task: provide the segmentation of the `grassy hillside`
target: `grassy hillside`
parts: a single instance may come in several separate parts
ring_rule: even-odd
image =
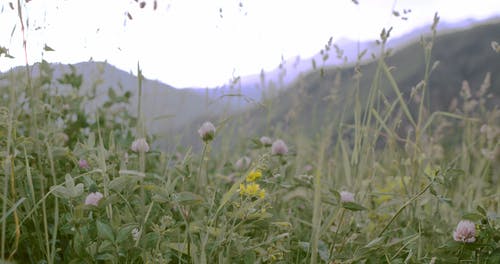
[[[305,136],[312,137],[328,122],[340,122],[341,117],[345,120],[352,120],[356,104],[354,93],[359,93],[360,99],[359,106],[365,108],[370,89],[377,72],[378,60],[357,67],[334,67],[308,72],[289,87],[278,92],[275,97],[265,98],[251,110],[237,116],[227,115],[207,115],[185,130],[192,130],[205,119],[216,120],[232,119],[224,130],[230,134],[238,134],[242,132],[251,136],[268,134],[273,130],[278,136],[283,131],[294,136]],[[490,86],[487,92],[487,105],[492,106],[500,104],[500,64],[500,60],[491,48],[491,41],[500,34],[500,23],[481,25],[461,31],[459,30],[449,33],[438,35],[432,48],[431,66],[435,66],[429,77],[428,92],[424,101],[428,112],[447,110],[455,99],[460,106],[464,100],[459,96],[463,81],[467,80],[472,90],[477,92],[487,75],[491,73]],[[409,102],[409,108],[415,116],[418,104],[410,98],[411,91],[424,79],[425,64],[424,57],[424,49],[420,43],[412,43],[394,52],[385,59],[395,79],[404,99]],[[376,80],[381,92],[377,96],[382,100],[392,101],[395,97],[394,91],[383,74]],[[196,135],[192,134],[186,142],[194,142]],[[359,72],[359,87],[356,83],[355,72]],[[390,52],[390,46],[385,50]],[[474,99],[480,100],[473,94]]]
[[[130,104],[126,106],[132,116],[137,116],[138,88],[138,82],[137,73],[127,73],[105,62],[83,62],[72,65],[58,64],[50,64],[43,62],[30,67],[32,82],[38,83],[46,88],[55,90],[54,92],[70,93],[72,84],[76,86],[80,95],[89,95],[84,103],[88,112],[94,112],[97,107],[101,107],[104,103],[110,100],[110,95],[122,96],[129,92]],[[214,103],[206,99],[206,96],[187,90],[180,90],[160,82],[143,78],[142,83],[142,109],[149,132],[156,134],[169,133],[191,122],[195,118],[207,113],[216,114],[228,110],[229,105],[222,102]],[[26,83],[26,67],[19,67],[7,73],[0,74],[4,86],[15,84],[20,90]],[[89,94],[93,94],[92,99]]]

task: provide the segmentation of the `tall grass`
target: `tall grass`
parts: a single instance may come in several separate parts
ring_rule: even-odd
[[[19,76],[15,71],[2,75],[9,83],[1,87],[0,108],[0,147],[2,204],[1,229],[1,257],[4,262],[21,263],[437,263],[498,263],[500,259],[499,191],[498,178],[500,111],[486,104],[491,75],[487,74],[481,88],[474,90],[464,83],[461,93],[461,105],[447,112],[429,112],[429,78],[437,64],[433,63],[432,52],[438,20],[436,15],[429,39],[422,39],[425,73],[410,95],[404,93],[393,75],[394,69],[387,61],[387,43],[391,30],[382,30],[377,66],[369,89],[361,86],[362,66],[358,60],[352,76],[346,76],[346,71],[321,69],[313,73],[324,76],[322,85],[330,86],[326,98],[313,98],[318,102],[314,106],[306,105],[307,81],[305,77],[287,113],[278,113],[282,92],[257,104],[261,115],[237,114],[212,119],[217,127],[213,141],[200,138],[191,144],[204,146],[201,152],[189,145],[180,145],[173,151],[158,150],[152,143],[157,136],[149,133],[143,113],[142,74],[138,65],[137,109],[134,116],[124,110],[133,98],[125,94],[114,94],[92,114],[85,108],[96,97],[96,90],[83,90],[79,74],[68,74],[56,81],[47,63],[40,63],[40,76],[26,76],[30,66]],[[245,129],[251,117],[262,120],[260,134],[247,135]],[[287,152],[259,139],[263,136],[283,139],[287,146]],[[473,220],[475,234],[458,229],[459,220]],[[474,238],[474,242],[461,241],[453,236],[454,228]],[[299,113],[306,110],[314,114],[305,121],[299,118]],[[54,90],[64,86],[71,92],[54,94]],[[138,139],[145,139],[140,148],[130,146]],[[342,78],[351,80],[348,88],[342,85]],[[235,161],[245,156],[249,158],[249,163]]]

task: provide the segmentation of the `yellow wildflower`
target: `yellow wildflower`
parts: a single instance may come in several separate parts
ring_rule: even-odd
[[[253,170],[247,175],[246,180],[248,182],[253,182],[260,178],[261,178],[262,174],[263,173],[259,170]]]
[[[264,198],[265,196],[265,190],[260,188],[260,185],[256,183],[253,182],[246,185],[244,184],[240,184],[240,195],[245,195],[255,197]]]
[[[258,194],[260,190],[260,185],[255,183],[251,183],[246,186],[246,193],[250,196],[254,196],[258,195]]]
[[[240,194],[240,195],[244,195],[246,193],[246,189],[244,184],[241,183],[240,186],[239,190]]]
[[[259,198],[263,199],[265,196],[265,190],[263,189],[261,190],[260,190],[258,194]]]

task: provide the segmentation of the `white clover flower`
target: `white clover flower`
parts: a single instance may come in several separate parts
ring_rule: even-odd
[[[150,148],[145,138],[139,138],[134,141],[131,146],[132,151],[137,152],[148,152]]]
[[[354,202],[354,194],[350,192],[346,191],[342,191],[341,193],[340,191],[341,202],[345,203],[346,202]]]
[[[487,149],[481,149],[481,152],[484,157],[492,161],[495,160],[495,154],[496,156],[495,150],[491,150],[491,151]]]
[[[249,157],[245,156],[236,161],[235,166],[234,164],[235,169],[239,170],[243,170],[248,168],[249,167],[251,163],[251,159]]]
[[[280,139],[278,139],[272,144],[271,151],[272,155],[286,155],[288,152],[288,148],[286,144]]]
[[[267,147],[268,147],[272,145],[272,141],[271,138],[264,136],[260,138],[260,140],[261,144]]]
[[[481,133],[485,134],[488,140],[494,140],[498,133],[498,129],[496,127],[492,127],[485,124],[481,126],[480,131]]]
[[[133,240],[136,241],[140,238],[141,232],[138,228],[134,228],[131,232]]]
[[[214,138],[216,130],[214,125],[210,122],[206,121],[208,122],[203,123],[203,125],[199,128],[198,132],[203,141],[207,142],[208,141],[212,140]]]
[[[103,194],[99,192],[93,192],[88,195],[85,200],[85,205],[91,205],[98,206],[99,201],[103,198]]]
[[[498,42],[494,41],[492,41],[491,44],[492,49],[497,53],[500,53],[500,44]]]
[[[476,235],[475,224],[472,222],[467,220],[463,220],[458,223],[458,224],[455,231],[453,232],[453,236],[454,240],[458,242],[471,243],[475,242],[475,233]]]

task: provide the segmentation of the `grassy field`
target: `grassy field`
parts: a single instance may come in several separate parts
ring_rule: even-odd
[[[27,66],[26,76],[4,75],[0,89],[0,185],[2,197],[0,256],[4,263],[490,263],[500,263],[500,108],[489,106],[492,74],[487,74],[481,86],[471,87],[464,81],[457,103],[447,111],[431,111],[426,104],[429,92],[428,81],[436,66],[431,57],[437,17],[432,29],[433,35],[422,42],[420,52],[424,55],[425,70],[409,97],[404,97],[392,73],[395,66],[403,68],[407,65],[389,65],[385,55],[379,57],[368,94],[359,94],[362,72],[353,71],[351,88],[352,103],[344,104],[341,110],[313,113],[309,118],[322,120],[312,136],[295,132],[308,130],[307,123],[290,126],[269,126],[265,133],[250,135],[241,130],[226,130],[225,120],[207,120],[188,133],[199,135],[200,149],[187,145],[180,145],[168,152],[154,148],[153,141],[162,135],[153,135],[146,129],[143,109],[141,80],[138,84],[138,102],[132,102],[128,94],[113,94],[94,112],[85,111],[87,104],[96,96],[94,91],[80,93],[81,76],[72,73],[59,80],[51,79],[49,65],[43,67],[40,76],[32,77]],[[332,107],[339,103],[333,84],[331,96],[326,101]],[[381,54],[385,54],[388,30],[381,33]],[[137,105],[138,116],[131,115],[126,109],[131,102]],[[491,55],[500,59],[498,46],[492,45]],[[71,86],[67,92],[56,92],[61,85]],[[298,99],[290,108],[301,107]],[[390,98],[385,95],[386,90],[395,95]],[[293,118],[293,113],[282,118]]]

